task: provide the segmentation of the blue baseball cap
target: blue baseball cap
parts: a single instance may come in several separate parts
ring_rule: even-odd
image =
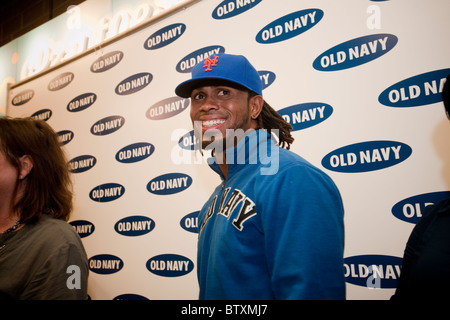
[[[222,80],[240,85],[262,96],[262,83],[259,74],[256,70],[244,56],[221,53],[210,56],[192,68],[192,79],[183,82],[176,87],[175,92],[179,97],[189,98],[192,91],[201,84],[207,84],[206,80]]]

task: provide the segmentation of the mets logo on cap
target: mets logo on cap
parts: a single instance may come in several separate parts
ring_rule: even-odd
[[[259,74],[247,59],[247,58],[241,55],[236,55],[221,53],[211,55],[195,65],[192,70],[190,79],[183,82],[176,87],[175,92],[179,97],[189,98],[194,88],[201,84],[205,84],[205,80],[220,80],[237,84],[242,86],[262,96],[262,82]]]
[[[212,68],[210,67],[214,67],[217,66],[219,56],[215,55],[213,59],[211,59],[211,57],[206,58],[203,65],[203,68],[207,68],[205,70],[205,72],[210,71],[212,71]]]

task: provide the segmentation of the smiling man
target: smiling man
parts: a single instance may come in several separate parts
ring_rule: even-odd
[[[199,299],[345,299],[345,285],[343,263],[344,235],[342,200],[335,184],[326,174],[296,154],[288,150],[293,139],[290,133],[291,126],[272,108],[262,98],[262,84],[258,73],[244,56],[217,53],[192,68],[192,78],[180,84],[175,91],[180,97],[191,98],[191,118],[197,135],[201,135],[202,148],[213,151],[213,156],[208,162],[213,170],[220,175],[222,182],[214,191],[199,213],[199,234],[197,267],[200,290]]]

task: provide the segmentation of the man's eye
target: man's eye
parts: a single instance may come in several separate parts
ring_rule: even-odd
[[[229,94],[229,91],[224,89],[223,89],[219,91],[218,95],[220,96],[224,96]]]
[[[204,98],[204,95],[202,93],[199,93],[195,94],[193,98],[196,100],[199,100]]]

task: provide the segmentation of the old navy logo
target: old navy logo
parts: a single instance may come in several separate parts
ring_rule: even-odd
[[[21,92],[12,98],[12,105],[17,106],[23,105],[24,104],[30,101],[34,96],[34,91],[30,89]]]
[[[437,192],[423,194],[410,197],[396,203],[392,208],[392,214],[397,218],[403,221],[415,224],[422,216],[423,212],[427,206],[433,205],[442,200],[446,199],[450,197],[450,191],[443,191]]]
[[[96,255],[90,258],[89,258],[88,262],[89,270],[95,273],[100,274],[110,274],[115,273],[121,270],[124,266],[124,262],[118,257],[113,255],[107,254],[99,254],[101,255]]]
[[[193,129],[185,134],[179,139],[178,144],[180,148],[187,150],[195,150],[196,147],[200,146],[200,140],[195,133]]]
[[[266,89],[268,87],[275,81],[276,77],[275,73],[270,71],[262,70],[264,71],[258,71],[262,84],[262,89]]]
[[[69,168],[72,173],[80,173],[89,170],[94,167],[97,161],[95,157],[90,155],[83,155],[75,158],[69,161]]]
[[[65,87],[70,84],[73,80],[75,75],[71,72],[67,72],[58,76],[49,82],[48,86],[48,90],[52,91],[56,91],[61,89]]]
[[[211,57],[207,57],[205,61],[204,62],[203,68],[205,68],[205,72],[210,71],[212,71],[212,68],[210,67],[214,67],[217,66],[218,60],[219,57],[216,54],[212,60]]]
[[[92,105],[96,100],[97,96],[93,93],[87,93],[80,95],[70,101],[67,106],[67,110],[70,112],[78,112],[86,109]]]
[[[120,234],[126,236],[139,236],[144,235],[152,231],[155,227],[155,222],[148,217],[144,216],[131,216],[122,219],[117,222],[114,227],[115,231]]]
[[[153,179],[147,184],[147,190],[151,193],[159,195],[166,195],[178,193],[183,191],[189,187],[192,183],[192,178],[186,174],[178,173],[170,173],[168,174],[164,174]]]
[[[399,82],[384,90],[379,96],[378,101],[385,106],[394,107],[414,107],[426,105],[443,101],[442,100],[442,91],[446,78],[450,72],[450,68],[446,68],[417,75]]]
[[[186,29],[186,25],[182,23],[176,23],[178,24],[173,24],[165,27],[159,30],[154,33],[146,40],[144,44],[144,48],[148,50],[153,50],[161,48],[168,45],[178,39],[184,33]]]
[[[328,104],[320,103],[312,102],[314,103],[308,103],[300,104],[284,108],[278,111],[278,112],[286,121],[292,125],[294,131],[296,131],[308,128],[318,124],[324,121],[331,116],[333,112],[333,108]]]
[[[374,34],[353,39],[338,45],[326,51],[320,55],[314,60],[313,65],[314,69],[321,71],[334,71],[346,69],[358,66],[364,64],[380,57],[390,51],[397,44],[398,40],[396,36],[391,34]]]
[[[91,190],[89,196],[93,201],[100,202],[108,202],[113,201],[119,198],[125,193],[125,189],[122,185],[115,183],[107,183],[98,186]]]
[[[132,163],[137,162],[143,160],[147,158],[154,152],[155,148],[152,144],[144,142],[136,143],[127,146],[123,148],[118,151],[115,157],[117,161],[124,163]]]
[[[125,118],[121,116],[108,116],[98,121],[93,124],[90,130],[92,134],[100,136],[110,134],[118,130],[123,126],[125,122]]]
[[[180,255],[174,254],[163,254],[151,258],[147,261],[146,266],[149,271],[159,276],[168,277],[177,277],[185,275],[189,273],[193,270],[194,266],[193,262],[188,258]]]
[[[232,17],[238,15],[247,11],[248,10],[253,8],[263,0],[225,0],[219,4],[213,11],[212,16],[215,19],[224,19]]]
[[[350,173],[361,172],[365,172],[383,169],[400,163],[408,158],[412,153],[412,148],[402,142],[388,141],[370,141],[355,144],[343,147],[331,152],[324,157],[321,162],[324,167],[332,171]]]
[[[198,233],[198,217],[199,211],[195,211],[183,217],[180,222],[180,226],[185,230],[189,232],[196,233]]]
[[[152,74],[145,72],[143,73],[139,73],[131,76],[125,79],[118,84],[115,89],[115,93],[119,95],[126,95],[135,93],[143,89],[151,82],[153,78]]]
[[[95,227],[91,222],[84,220],[76,220],[74,221],[69,222],[69,223],[78,234],[81,238],[87,237],[93,233],[95,229]]]
[[[49,109],[44,109],[37,111],[31,115],[31,119],[32,118],[36,120],[41,120],[45,121],[49,120],[52,115],[52,111]]]
[[[344,275],[348,283],[369,288],[387,289],[396,288],[401,272],[402,258],[393,256],[375,255],[362,255],[349,257],[344,259]]]
[[[65,145],[71,141],[72,141],[73,137],[74,137],[74,133],[72,131],[68,130],[64,130],[57,132],[58,138],[61,145]]]
[[[254,202],[239,190],[237,189],[233,190],[230,195],[231,187],[225,189],[221,197],[217,213],[215,211],[216,204],[218,199],[218,194],[213,198],[210,205],[207,210],[200,227],[199,228],[199,234],[207,223],[210,218],[215,214],[219,216],[223,216],[229,220],[232,214],[239,204],[241,205],[235,219],[233,219],[231,223],[237,230],[242,231],[244,227],[243,225],[247,220],[251,218],[257,214]],[[228,195],[230,194],[229,198],[225,201]]]
[[[90,69],[91,72],[98,73],[106,71],[112,68],[117,65],[120,61],[122,61],[124,55],[122,51],[114,51],[103,55],[94,61],[91,66]]]
[[[299,35],[305,32],[313,27],[321,20],[324,15],[323,11],[319,9],[307,9],[288,14],[268,24],[257,34],[256,39],[257,43],[273,43],[283,41]]]
[[[176,67],[176,70],[181,73],[190,73],[195,65],[203,61],[209,57],[215,55],[219,53],[225,53],[225,48],[217,45],[213,45],[199,49],[189,54],[180,60]]]
[[[169,118],[174,116],[178,114],[187,109],[190,104],[190,99],[187,99],[179,97],[172,97],[165,99],[156,103],[149,108],[146,113],[146,117],[151,120],[161,120]]]

